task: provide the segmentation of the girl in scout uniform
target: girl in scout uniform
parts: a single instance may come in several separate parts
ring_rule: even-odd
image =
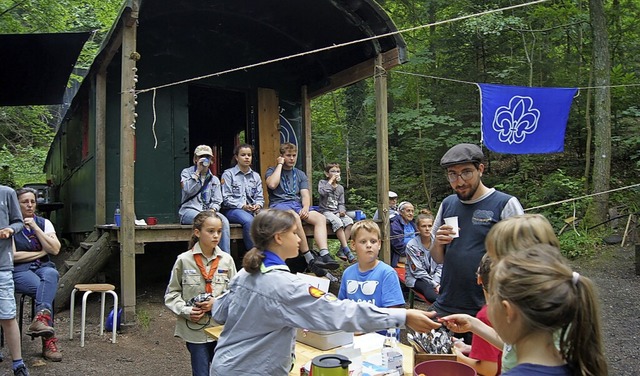
[[[359,303],[348,300],[339,301],[333,294],[327,294],[309,285],[290,272],[285,263],[286,259],[297,256],[300,239],[297,234],[296,219],[292,212],[274,209],[262,210],[254,219],[251,232],[255,247],[244,256],[242,269],[230,284],[228,292],[216,299],[212,313],[213,320],[225,326],[220,336],[210,371],[210,376],[223,375],[227,376],[255,374],[275,376],[287,375],[293,367],[296,328],[306,328],[312,330],[342,330],[352,332],[369,332],[382,329],[409,326],[418,331],[424,332],[441,326],[430,318],[433,314],[421,311],[396,308],[380,308],[368,303]]]
[[[209,365],[213,357],[216,342],[206,335],[203,329],[217,324],[211,319],[211,310],[214,297],[223,293],[227,288],[229,280],[236,274],[236,270],[233,258],[218,247],[222,231],[222,222],[218,215],[211,211],[203,211],[194,217],[192,238],[190,244],[189,250],[179,255],[173,267],[169,283],[165,295],[165,304],[177,317],[175,336],[179,337],[186,341],[187,348],[191,355],[192,376],[209,376]]]

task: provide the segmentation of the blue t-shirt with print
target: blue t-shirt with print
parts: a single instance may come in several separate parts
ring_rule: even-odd
[[[358,268],[358,264],[351,265],[344,271],[338,296],[339,299],[348,299],[359,302],[368,302],[380,307],[391,307],[405,304],[404,298],[402,292],[397,274],[394,269],[380,260],[377,265],[371,270],[364,272],[360,272]]]

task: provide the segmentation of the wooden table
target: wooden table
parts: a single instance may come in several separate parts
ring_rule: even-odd
[[[296,341],[295,354],[296,352],[296,361],[293,369],[290,375],[300,375],[300,368],[317,356],[325,354],[332,354],[336,352],[336,349],[334,349],[323,351]],[[404,374],[407,376],[413,376],[413,351],[411,347],[400,343],[398,345],[403,353],[403,364]],[[223,326],[217,326],[204,329],[206,334],[215,339],[217,339],[222,331]],[[375,354],[381,350],[377,349],[361,354],[364,361],[367,357]]]

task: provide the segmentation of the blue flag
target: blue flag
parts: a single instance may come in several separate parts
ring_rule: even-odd
[[[562,152],[564,148],[564,136],[568,117],[573,98],[578,88],[545,88],[523,87],[487,84],[479,84],[481,96],[481,125],[483,141],[487,148],[495,152],[513,154],[529,154]]]

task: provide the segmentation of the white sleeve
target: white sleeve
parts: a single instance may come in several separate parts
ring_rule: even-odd
[[[516,197],[512,197],[507,203],[503,209],[501,213],[501,219],[503,219],[514,216],[524,214],[524,210],[519,201]]]
[[[50,220],[44,218],[45,224],[44,234],[54,233],[56,232],[54,227]]]

